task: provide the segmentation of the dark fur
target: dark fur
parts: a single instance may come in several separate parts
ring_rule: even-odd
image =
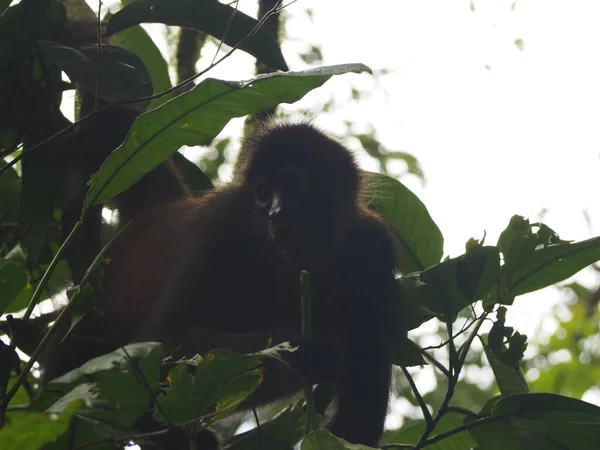
[[[103,343],[92,347],[75,334],[58,347],[48,360],[47,374],[53,377],[81,364],[88,359],[134,340],[160,340],[168,347],[181,345],[186,356],[205,350],[198,337],[205,329],[233,335],[271,331],[282,339],[295,339],[300,346],[291,363],[308,381],[320,383],[334,382],[337,387],[338,409],[330,428],[336,434],[352,442],[376,446],[382,433],[388,402],[390,378],[390,344],[392,309],[396,295],[394,242],[384,222],[360,202],[361,177],[353,158],[346,148],[308,124],[273,124],[249,139],[236,168],[233,183],[196,198],[187,197],[148,209],[136,217],[110,251],[111,262],[106,269],[105,288],[97,313],[88,314],[76,331]],[[264,210],[257,206],[255,195],[259,180],[279,174],[283,167],[300,168],[307,176],[309,187],[302,195],[288,197],[279,219],[293,234],[295,244],[291,250],[281,243]],[[300,308],[299,275],[301,269],[310,271],[313,309],[312,330],[314,338],[300,341]],[[279,386],[267,368],[264,385],[250,402],[262,403],[282,395],[299,386]]]

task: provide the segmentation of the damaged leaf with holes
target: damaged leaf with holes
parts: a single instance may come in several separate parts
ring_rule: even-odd
[[[195,364],[183,363],[179,364],[170,371],[168,378],[169,385],[164,392],[157,397],[157,407],[154,414],[155,418],[162,422],[173,424],[181,424],[196,419],[205,419],[206,423],[226,417],[235,411],[235,407],[239,404],[259,386],[262,379],[262,374],[260,357],[252,355],[240,355],[232,351],[223,349],[218,349],[210,352],[203,358],[199,358]]]

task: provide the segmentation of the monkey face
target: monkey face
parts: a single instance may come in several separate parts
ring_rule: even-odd
[[[258,179],[254,189],[254,200],[262,215],[267,221],[270,234],[287,254],[293,254],[297,251],[301,244],[306,231],[306,214],[309,210],[310,196],[310,181],[307,172],[302,167],[288,166],[278,171],[273,175],[263,175]]]

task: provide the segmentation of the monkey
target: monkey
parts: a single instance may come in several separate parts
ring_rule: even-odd
[[[133,341],[161,341],[166,348],[179,347],[188,358],[201,351],[197,336],[203,330],[230,335],[241,335],[267,331],[289,338],[299,346],[290,363],[310,383],[333,383],[338,407],[328,429],[349,442],[376,446],[381,438],[389,399],[394,306],[399,290],[395,277],[396,258],[394,238],[385,221],[367,208],[362,194],[365,181],[349,149],[307,122],[293,123],[275,121],[265,125],[248,138],[236,164],[232,181],[197,198],[184,194],[179,199],[162,202],[138,213],[112,246],[97,309],[101,314],[88,313],[64,343],[53,346],[45,370],[49,380],[96,356]],[[301,338],[300,271],[310,272],[312,304],[312,337]],[[267,365],[264,383],[249,400],[259,405],[289,393],[299,385],[272,389],[269,394],[269,369]],[[78,331],[96,343],[84,345],[76,336]],[[334,368],[323,368],[322,361],[328,361]]]

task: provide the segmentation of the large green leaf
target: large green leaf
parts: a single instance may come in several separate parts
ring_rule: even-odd
[[[337,437],[325,429],[319,429],[308,434],[304,439],[301,446],[301,450],[321,450],[325,449],[330,450],[368,450],[373,448],[368,446],[359,444],[352,444],[342,439]]]
[[[205,32],[221,40],[226,44],[233,47],[243,39],[258,25],[258,21],[226,4],[220,3],[214,0],[139,0],[127,5],[109,19],[106,32],[110,34],[141,23],[161,23],[195,29]],[[276,39],[267,29],[262,27],[239,48],[256,57],[267,66],[275,69],[288,70],[284,59]]]
[[[65,409],[63,413],[59,414],[23,413],[16,416],[14,420],[9,420],[6,426],[0,429],[0,448],[3,450],[34,450],[45,448],[46,445],[54,442],[69,429],[73,417],[78,410],[83,406],[83,402],[75,402]]]
[[[501,419],[488,422],[472,424],[478,420],[474,417],[465,417],[464,423],[471,425],[469,432],[478,444],[477,449],[494,450],[504,450],[508,449],[515,450],[526,450],[521,445],[514,429],[508,419]],[[496,396],[486,402],[479,414],[482,418],[489,418],[491,411],[495,405],[502,397]]]
[[[506,275],[507,292],[504,296],[512,297],[537,290],[554,284],[571,276],[600,259],[600,236],[588,240],[572,244],[557,244],[546,246],[532,252],[528,258],[514,265],[505,264],[503,271]]]
[[[135,121],[126,139],[121,146],[114,151],[93,178],[93,184],[85,199],[84,208],[106,201],[129,187],[145,174],[167,159],[170,155],[183,145],[197,145],[209,143],[232,118],[268,110],[281,103],[291,103],[301,98],[308,92],[326,82],[331,76],[351,72],[371,71],[361,63],[326,67],[300,72],[277,73],[258,76],[249,82],[229,82],[213,79],[206,79],[190,91],[183,94],[153,110],[139,116]]]
[[[105,423],[126,427],[132,425],[149,405],[153,394],[157,389],[163,352],[161,344],[150,342],[129,344],[109,354],[92,359],[80,367],[50,382],[41,397],[36,400],[42,404],[52,402],[48,409],[49,412],[60,411],[65,403],[77,398],[94,400],[96,402],[104,402],[105,407],[89,410],[88,415]],[[55,398],[60,392],[66,395]],[[90,379],[95,382],[90,384]]]
[[[501,398],[492,409],[492,417],[505,417],[509,418],[516,434],[520,439],[524,448],[542,449],[563,449],[594,450],[598,448],[598,440],[600,436],[600,407],[580,400],[553,394],[524,394]]]
[[[210,352],[198,362],[195,368],[195,373],[191,373],[187,364],[183,363],[175,367],[169,374],[170,387],[166,394],[157,398],[158,407],[155,411],[155,418],[160,421],[175,423],[182,423],[202,416],[212,412],[217,413],[211,419],[223,418],[234,412],[234,408],[259,386],[262,376],[259,369],[260,363],[260,357],[253,355],[240,355],[229,350],[217,349]]]
[[[157,46],[145,30],[140,26],[135,26],[121,31],[115,34],[113,38],[118,46],[138,56],[145,66],[152,80],[153,92],[155,94],[165,91],[172,87],[168,70],[168,65]],[[165,95],[152,101],[150,108],[154,108],[173,97],[170,95]]]
[[[405,273],[421,271],[439,262],[443,254],[443,237],[437,225],[431,217],[426,207],[419,198],[401,183],[393,178],[380,174],[370,173],[366,190],[369,200],[369,206],[383,216],[392,228],[397,239],[398,247],[398,267],[401,272]]]
[[[24,266],[10,260],[4,259],[0,259],[0,314],[3,314],[7,308],[25,287],[27,282],[27,275]]]
[[[298,406],[293,406],[284,410],[278,414],[272,419],[266,422],[260,423],[260,428],[256,428],[244,433],[238,434],[233,437],[225,443],[226,450],[249,450],[262,449],[267,450],[274,449],[291,449],[301,440],[303,435],[306,412]]]
[[[415,287],[409,292],[416,303],[427,308],[435,313],[446,317],[446,320],[454,321],[461,310],[483,296],[491,287],[499,272],[499,254],[496,247],[486,246],[479,246],[476,251],[471,251],[454,259],[449,259],[431,267],[419,274],[408,275],[406,279],[416,278]]]
[[[193,192],[198,193],[213,187],[213,184],[203,171],[195,164],[179,152],[175,152],[173,155],[173,161],[180,173],[187,187]]]
[[[0,219],[16,221],[18,208],[16,208],[16,203],[19,197],[21,186],[21,180],[14,168],[10,168],[0,176]],[[6,164],[5,160],[0,160],[0,168],[4,168]]]
[[[385,432],[385,442],[390,444],[395,443],[416,444],[423,434],[426,428],[425,420],[419,420],[397,430],[389,431]],[[433,444],[423,447],[428,450],[462,450],[474,447],[476,443],[467,431],[462,432],[452,435]],[[445,414],[439,421],[430,436],[433,437],[441,433],[455,429],[463,424],[464,415],[457,413],[451,412]]]

